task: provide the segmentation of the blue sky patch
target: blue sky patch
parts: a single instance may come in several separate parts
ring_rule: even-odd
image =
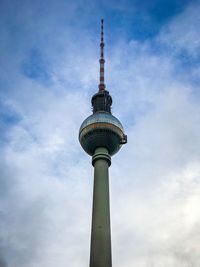
[[[50,76],[48,73],[47,68],[47,64],[42,54],[39,49],[35,48],[33,48],[30,52],[30,53],[26,60],[22,63],[21,68],[22,71],[24,75],[31,79],[37,80],[38,81],[42,83],[48,82],[50,78]]]

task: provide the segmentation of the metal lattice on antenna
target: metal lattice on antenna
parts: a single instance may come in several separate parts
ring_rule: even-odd
[[[105,61],[104,56],[104,45],[105,47],[104,40],[104,21],[105,20],[101,19],[101,34],[100,51],[100,61],[99,59],[100,67],[100,76],[99,91],[101,91],[105,90],[104,77],[104,65]]]

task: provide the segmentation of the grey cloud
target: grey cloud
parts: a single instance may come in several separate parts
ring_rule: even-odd
[[[6,262],[3,258],[3,257],[0,256],[0,267],[7,267],[8,266]]]

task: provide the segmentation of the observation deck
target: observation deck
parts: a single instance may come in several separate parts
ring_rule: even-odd
[[[124,134],[124,130],[122,125],[119,120],[110,113],[102,112],[98,112],[91,115],[83,121],[79,131],[79,139],[80,143],[83,148],[89,155],[93,155],[96,148],[100,147],[104,147],[108,149],[110,156],[114,155],[121,147],[121,145],[126,143],[127,141],[126,135]]]

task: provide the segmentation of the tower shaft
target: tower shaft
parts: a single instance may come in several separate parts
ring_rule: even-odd
[[[109,174],[108,169],[111,163],[111,159],[107,149],[102,147],[96,149],[92,159],[92,163],[94,167],[94,178],[93,201],[92,224],[91,240],[90,263],[90,267],[112,267],[111,250],[111,241],[110,218],[109,191]]]

